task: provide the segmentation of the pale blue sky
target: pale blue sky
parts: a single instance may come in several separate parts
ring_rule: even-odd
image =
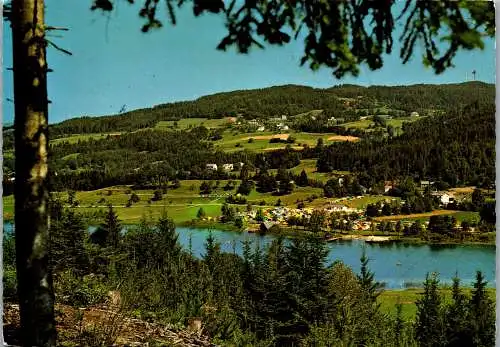
[[[298,84],[324,88],[341,83],[353,83],[363,85],[398,85],[422,83],[453,83],[465,81],[466,73],[476,69],[477,79],[490,83],[495,83],[495,55],[494,40],[488,40],[484,51],[460,52],[455,59],[455,67],[438,76],[422,66],[420,54],[405,65],[400,62],[397,41],[392,56],[385,58],[383,69],[373,72],[364,67],[358,78],[348,77],[340,81],[334,78],[326,68],[313,73],[307,66],[299,67],[299,61],[303,51],[302,42],[294,42],[284,47],[270,47],[263,50],[254,49],[248,56],[214,49],[226,30],[220,17],[209,14],[196,18],[192,14],[191,8],[186,6],[178,15],[178,24],[174,27],[167,23],[163,29],[146,34],[139,32],[142,23],[137,14],[139,7],[128,5],[125,1],[119,2],[117,10],[109,18],[99,13],[90,12],[91,0],[47,0],[46,21],[49,25],[68,27],[70,31],[61,33],[62,37],[51,38],[60,46],[71,51],[74,55],[68,56],[52,48],[48,49],[48,62],[54,72],[50,73],[48,83],[49,99],[53,100],[49,108],[50,123],[58,122],[68,118],[85,115],[102,115],[118,113],[123,104],[127,105],[127,110],[155,105],[161,103],[192,99],[205,95],[223,91],[258,88],[275,85]],[[3,36],[3,84],[4,96],[3,101],[4,123],[13,120],[13,104],[5,100],[12,97],[12,72],[5,69],[12,66],[12,56],[10,26],[5,22]]]

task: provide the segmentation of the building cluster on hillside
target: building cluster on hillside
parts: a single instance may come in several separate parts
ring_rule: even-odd
[[[223,172],[230,172],[235,170],[236,169],[241,169],[244,165],[243,161],[238,163],[225,163],[220,166]],[[219,167],[217,164],[213,163],[210,163],[206,164],[206,169],[210,171],[218,171]]]

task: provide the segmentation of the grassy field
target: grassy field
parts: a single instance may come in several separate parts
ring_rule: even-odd
[[[99,133],[95,133],[93,134],[75,134],[65,137],[54,139],[50,141],[50,145],[55,145],[64,142],[72,143],[76,143],[79,141],[86,141],[92,138],[93,139],[100,139],[104,138],[110,134]]]
[[[408,289],[404,290],[387,290],[382,292],[377,301],[381,304],[381,310],[384,312],[395,315],[396,313],[396,305],[398,302],[402,304],[402,310],[403,316],[408,320],[414,320],[416,313],[416,307],[415,303],[423,292],[423,289]],[[441,288],[440,292],[443,296],[445,301],[451,300],[451,289],[447,288]],[[493,288],[488,288],[487,291],[492,300],[496,301],[496,290]],[[470,296],[471,288],[464,288],[464,292]]]
[[[285,143],[270,143],[270,138],[277,137],[285,138],[289,135],[295,138],[295,142],[289,145],[297,149],[301,149],[306,145],[313,148],[317,143],[318,139],[323,139],[324,143],[327,144],[333,142],[352,140],[354,138],[346,137],[340,137],[333,133],[300,133],[288,132],[285,134],[278,134],[270,132],[242,133],[236,134],[227,130],[223,135],[222,139],[215,142],[215,145],[222,150],[231,152],[240,150],[261,151],[285,148],[287,144]]]
[[[372,119],[368,118],[369,119],[365,119],[352,122],[344,123],[342,126],[346,128],[359,129],[367,129],[374,123]],[[391,125],[396,128],[402,128],[403,123],[406,122],[412,122],[425,118],[423,117],[401,117],[397,118],[387,119],[387,125]]]
[[[304,170],[309,178],[325,182],[334,176],[341,175],[346,175],[350,173],[347,171],[333,171],[329,173],[322,173],[316,171],[316,159],[303,159],[299,165],[295,167],[290,169],[290,173],[291,172],[298,175]],[[268,170],[275,174],[278,170]]]
[[[200,196],[199,188],[202,181],[198,180],[181,181],[181,187],[177,189],[169,189],[160,201],[149,201],[154,195],[154,190],[140,190],[132,191],[127,187],[114,187],[92,191],[84,191],[76,192],[75,197],[79,204],[75,209],[82,212],[94,212],[106,209],[109,202],[113,205],[120,219],[125,223],[136,223],[144,216],[156,218],[165,212],[178,223],[188,222],[195,218],[199,209],[203,208],[208,217],[220,217],[220,208],[225,201],[225,197],[231,194],[235,194],[239,181],[235,180],[236,185],[233,191],[224,191],[223,187],[228,182],[222,179],[219,183],[219,188],[215,189],[208,197]],[[285,196],[275,196],[270,193],[260,193],[254,190],[246,199],[252,204],[266,207],[276,205],[279,198],[283,205],[294,207],[297,200],[304,200],[314,194],[318,195],[322,192],[320,188],[296,188],[293,193]],[[4,217],[13,216],[13,196],[4,197]],[[139,195],[140,201],[129,207],[125,207],[132,193]],[[64,203],[68,198],[67,191],[56,194]],[[245,209],[247,205],[232,205],[241,210]]]
[[[258,151],[262,151],[271,148],[278,149],[286,146],[286,143],[269,143],[270,140],[275,134],[268,132],[250,133],[234,134],[226,131],[223,135],[222,139],[215,142],[215,146],[219,149],[230,152],[235,151],[243,150]],[[254,139],[252,140],[249,143],[249,139]]]
[[[454,216],[459,222],[465,220],[471,221],[472,220],[479,220],[479,213],[477,212],[460,211],[448,210],[435,210],[431,212],[421,213],[416,214],[385,216],[373,218],[377,221],[399,221],[397,220],[406,221],[414,221],[418,220],[423,221],[427,221],[431,216],[442,215],[447,215]]]
[[[341,203],[349,207],[354,208],[361,209],[365,209],[368,204],[373,204],[382,201],[390,202],[392,200],[400,200],[400,198],[397,198],[380,195],[364,195],[366,196],[351,198],[344,198],[337,200]]]
[[[361,129],[367,129],[372,123],[373,125],[373,121],[369,119],[362,119],[364,120],[360,120],[352,122],[345,123],[341,126],[343,126],[346,128]]]
[[[187,129],[191,127],[201,126],[205,126],[207,128],[218,128],[223,126],[229,124],[229,118],[216,119],[200,118],[188,118],[177,121],[177,130]],[[174,129],[174,121],[160,121],[156,124],[155,128],[161,130],[167,130]]]

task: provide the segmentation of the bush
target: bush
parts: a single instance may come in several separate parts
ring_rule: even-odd
[[[163,199],[163,195],[161,191],[162,190],[156,190],[155,192],[154,190],[154,195],[151,200],[154,201],[159,201]]]
[[[140,197],[135,193],[133,193],[130,198],[130,200],[132,203],[136,203],[140,201]]]
[[[3,294],[5,299],[10,300],[17,301],[17,283],[16,270],[14,266],[8,265],[4,267],[3,282]]]
[[[240,196],[237,196],[231,195],[226,198],[226,202],[230,204],[246,204],[247,202],[247,201],[244,197]]]
[[[74,306],[89,306],[104,302],[107,297],[108,289],[103,282],[103,279],[93,275],[89,275],[81,277],[77,276],[69,270],[58,275],[54,283],[54,287],[57,299],[57,302]]]

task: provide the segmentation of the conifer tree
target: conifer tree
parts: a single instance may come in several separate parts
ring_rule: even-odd
[[[168,218],[167,214],[163,214],[160,218],[157,224],[157,232],[160,238],[160,248],[163,253],[163,257],[167,260],[172,259],[174,260],[179,258],[182,252],[182,247],[178,239],[179,236],[175,228],[176,228],[175,224],[172,219]]]
[[[415,328],[416,339],[422,347],[427,347],[444,346],[446,342],[445,339],[445,332],[442,314],[442,309],[441,305],[442,299],[438,292],[438,284],[439,282],[436,274],[431,275],[427,274],[424,284],[424,292],[421,298],[418,299],[416,303],[417,309]]]
[[[206,214],[203,208],[201,206],[197,213],[197,217],[198,219],[202,219],[206,217]]]
[[[495,346],[495,314],[493,304],[486,291],[486,286],[487,284],[481,271],[477,271],[472,296],[469,302],[469,321],[471,324],[471,333],[470,331],[471,346],[480,347]]]
[[[88,258],[84,246],[86,235],[86,230],[80,216],[71,210],[64,211],[60,219],[52,221],[50,231],[50,250],[52,270],[57,273],[66,269],[70,269],[77,274],[83,274],[87,269],[88,265]]]
[[[361,264],[360,274],[356,276],[360,287],[360,296],[358,299],[358,310],[359,310],[358,314],[361,321],[357,326],[356,329],[355,337],[359,344],[363,345],[372,343],[378,332],[377,322],[379,311],[379,305],[377,302],[377,298],[380,293],[378,289],[377,290],[379,283],[374,280],[374,275],[370,270],[368,266],[369,260],[366,254],[366,249],[363,248],[360,260]]]
[[[110,247],[116,249],[118,246],[121,235],[121,224],[119,219],[111,204],[110,204],[107,211],[104,222],[101,225],[91,236],[92,241],[98,244],[103,247]]]
[[[297,185],[302,186],[307,186],[309,182],[309,180],[306,172],[304,171],[306,170],[302,170],[299,177],[297,181]]]
[[[445,321],[446,327],[446,334],[447,346],[451,347],[469,345],[467,330],[469,325],[468,318],[467,298],[460,288],[460,280],[456,275],[453,279],[452,292],[452,301],[446,308],[446,317]]]
[[[396,317],[394,325],[395,342],[395,346],[398,347],[402,346],[403,338],[404,334],[405,326],[404,320],[402,314],[402,306],[401,302],[397,302],[396,307]]]

